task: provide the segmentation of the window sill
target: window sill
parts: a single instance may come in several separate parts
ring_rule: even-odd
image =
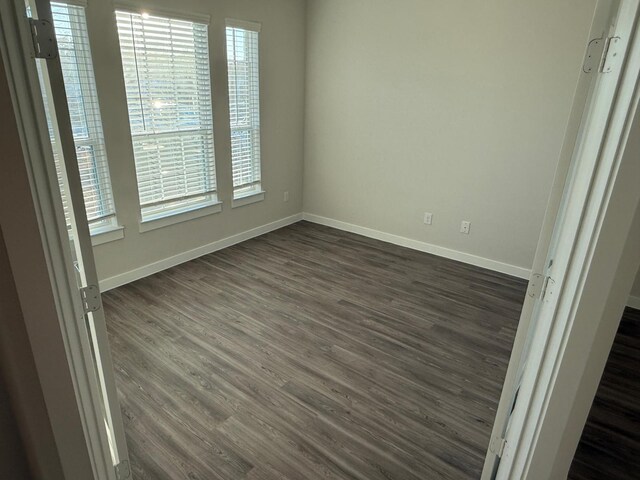
[[[238,198],[234,198],[232,201],[232,208],[235,208],[263,201],[265,197],[265,191],[259,191],[257,192],[253,192],[244,195]]]
[[[141,221],[139,227],[139,231],[142,233],[195,219],[221,212],[222,210],[222,202],[216,201],[216,202],[203,205],[195,206],[189,209],[175,212],[166,213],[161,216],[158,215]]]
[[[124,238],[124,226],[115,225],[114,226],[110,226],[99,228],[91,232],[91,242],[93,247],[114,241],[116,241]]]

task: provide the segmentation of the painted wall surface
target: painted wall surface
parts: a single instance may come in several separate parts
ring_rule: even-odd
[[[177,4],[169,0],[136,3],[152,12],[154,7],[170,11],[178,9],[185,14],[191,12],[211,15],[209,37],[213,99],[215,148],[219,197],[224,203],[223,212],[143,233],[139,233],[139,207],[132,146],[129,127],[125,92],[113,3],[109,1],[88,2],[87,17],[97,85],[118,219],[125,228],[125,238],[94,248],[99,278],[105,279],[288,216],[302,211],[303,132],[305,53],[305,2],[300,0],[184,0]],[[266,197],[263,202],[231,209],[232,185],[224,23],[226,17],[263,23],[260,36],[262,176]],[[283,191],[290,191],[290,202],[283,202]]]
[[[24,376],[26,381],[32,375],[31,381],[37,383],[37,375],[33,366],[27,359],[20,372],[11,370],[13,357],[16,350],[28,352],[29,346],[20,330],[21,314],[15,291],[12,275],[1,230],[0,231],[0,288],[0,333],[0,478],[8,478],[18,480],[27,480],[32,478],[28,465],[27,456],[19,431],[18,421],[11,403],[7,378],[12,377],[15,381],[18,376]]]
[[[25,480],[32,478],[63,479],[63,473],[35,363],[24,321],[2,232],[0,228],[0,479]],[[0,89],[6,94],[5,99],[9,102],[9,94],[4,83],[4,71],[0,71]],[[9,114],[13,116],[13,111],[5,109],[0,101],[0,115]],[[15,133],[7,120],[5,130]],[[12,155],[5,150],[10,159],[20,158]],[[3,146],[8,147],[6,141]]]
[[[640,271],[638,271],[633,285],[631,291],[631,298],[628,305],[633,306],[635,308],[640,308]],[[630,142],[627,146],[628,154],[637,159],[640,159],[640,142],[636,141],[637,142]],[[640,251],[640,241],[636,246],[637,250]],[[637,179],[636,186],[640,181],[640,176]],[[636,129],[640,132],[640,127]]]
[[[0,374],[0,478],[19,480],[30,480],[32,477],[29,471],[26,455],[22,442],[20,438],[17,424],[13,410],[10,404],[8,392],[4,380]]]
[[[7,217],[12,217],[27,226],[33,219],[28,214],[33,206],[24,198],[31,199],[23,159],[23,152],[16,124],[17,120],[5,71],[4,61],[0,59],[0,145],[2,153],[0,161],[0,390],[7,389],[0,393],[0,479],[44,478],[54,480],[64,480],[64,475],[43,391],[16,286],[13,270],[10,263],[6,240]],[[36,238],[20,236],[20,244],[34,261],[30,267],[36,265],[39,258],[32,242],[42,242],[37,230],[32,230]],[[49,344],[53,343],[47,327],[50,317],[38,316],[40,329]],[[30,268],[22,274],[30,275],[30,285],[39,285],[36,268]],[[47,301],[47,295],[39,291],[30,301],[34,306]],[[53,346],[48,355],[49,360],[57,360]],[[65,386],[64,381],[59,381],[56,386]],[[20,435],[20,441],[16,437],[16,427]],[[71,428],[75,425],[72,420],[68,422]],[[27,473],[25,461],[30,469]]]
[[[638,272],[633,286],[631,292],[631,296],[638,298],[640,298],[640,272]]]
[[[596,0],[517,2],[494,0],[484,2],[403,0],[310,0],[307,9],[307,56],[304,185],[304,211],[525,268],[530,269],[577,82]],[[459,234],[461,220],[471,220],[471,235]],[[433,226],[423,225],[424,212],[433,212]]]

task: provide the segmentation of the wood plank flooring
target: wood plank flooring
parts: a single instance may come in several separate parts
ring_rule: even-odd
[[[630,480],[639,478],[640,465],[640,310],[627,308],[621,322],[599,387],[570,470],[569,480]]]
[[[253,479],[349,479],[374,480],[479,479],[526,285],[522,280],[325,227],[302,222],[173,268],[106,293],[104,301],[134,479]]]

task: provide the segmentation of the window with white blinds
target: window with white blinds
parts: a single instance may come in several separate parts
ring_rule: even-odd
[[[161,217],[216,203],[216,187],[212,109],[207,24],[118,10],[116,14],[128,107],[130,127],[133,143],[140,204],[143,220]]]
[[[52,1],[52,12],[70,117],[88,222],[92,233],[96,233],[102,228],[115,224],[115,209],[110,181],[108,164],[91,56],[84,7]],[[50,118],[51,104],[51,97],[44,86],[43,94],[49,129],[60,186],[67,225],[70,225],[69,204],[65,190],[61,167],[62,151]],[[39,71],[41,85],[45,86],[41,71]]]
[[[259,24],[227,20],[226,33],[230,118],[234,198],[238,198],[262,191],[261,184],[260,121],[259,80]]]

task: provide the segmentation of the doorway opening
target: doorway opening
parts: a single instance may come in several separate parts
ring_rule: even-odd
[[[95,470],[103,469],[105,478],[127,478],[136,471],[142,477],[161,471],[205,477],[212,472],[229,479],[289,472],[292,477],[314,470],[335,476],[416,478],[469,476],[479,472],[501,381],[498,371],[505,368],[521,297],[525,296],[525,306],[485,465],[484,478],[509,478],[500,469],[519,468],[516,452],[528,440],[520,435],[535,404],[541,362],[549,350],[534,340],[545,329],[551,339],[550,316],[576,250],[562,250],[567,235],[577,236],[585,221],[584,211],[573,210],[575,201],[584,207],[592,197],[601,148],[611,130],[610,115],[619,96],[624,64],[612,58],[627,58],[637,16],[637,2],[601,2],[590,35],[604,45],[596,67],[579,85],[532,279],[529,285],[505,276],[305,222],[158,274],[100,296],[74,126],[69,113],[69,83],[57,58],[25,62],[24,25],[9,27],[12,52],[3,52],[12,66],[17,107],[26,119],[23,129],[40,151],[31,153],[32,181],[40,186],[35,199],[54,213],[42,226],[62,262],[53,266],[60,295],[66,297],[63,326],[66,330],[71,368],[82,391],[77,400],[83,412]],[[55,20],[49,1],[35,0],[31,29],[44,38]],[[166,448],[166,444],[186,445],[185,436],[194,442],[183,452]],[[194,465],[185,466],[180,454],[196,452]],[[67,200],[65,216],[58,185],[62,184]],[[19,16],[18,2],[4,10]],[[487,380],[470,388],[470,376]],[[522,414],[518,409],[524,397],[530,405]],[[31,89],[16,91],[21,81]],[[163,455],[148,456],[151,447]],[[63,162],[53,162],[56,149]],[[129,449],[137,456],[132,464]]]

